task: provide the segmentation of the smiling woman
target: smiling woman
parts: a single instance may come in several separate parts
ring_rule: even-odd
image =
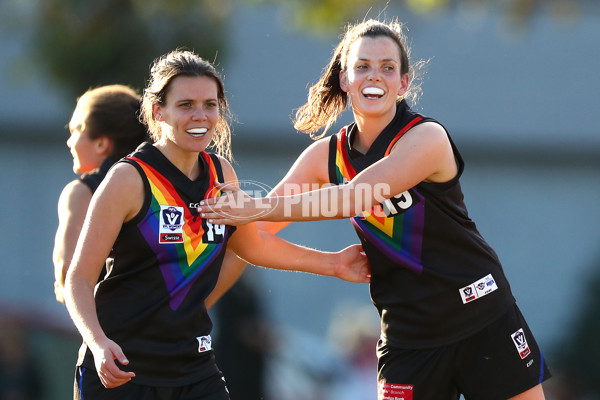
[[[65,299],[68,310],[84,341],[77,365],[74,398],[89,400],[109,399],[183,400],[188,399],[229,400],[224,379],[214,360],[211,335],[212,324],[204,302],[217,283],[227,248],[250,262],[265,267],[327,275],[354,282],[369,282],[369,266],[359,244],[337,252],[323,252],[294,245],[271,234],[260,233],[254,224],[238,228],[221,224],[213,224],[197,215],[196,205],[202,200],[220,194],[215,188],[217,182],[236,181],[235,172],[224,156],[204,152],[213,141],[220,154],[229,155],[230,130],[226,119],[228,108],[222,81],[213,66],[192,52],[174,51],[156,60],[151,70],[152,75],[142,101],[142,116],[155,143],[145,143],[134,152],[113,166],[92,199],[66,280]],[[110,256],[112,262],[106,278],[96,285],[103,263]]]
[[[291,221],[309,221],[349,217],[372,265],[371,296],[381,318],[381,337],[377,347],[378,400],[398,397],[425,400],[457,400],[462,393],[466,399],[497,399],[540,400],[544,398],[541,383],[550,376],[545,360],[517,305],[497,255],[481,235],[468,214],[459,180],[464,170],[464,161],[446,129],[436,119],[414,112],[409,105],[413,72],[409,62],[409,50],[401,23],[369,20],[349,27],[319,81],[310,88],[307,102],[296,114],[295,128],[313,135],[324,127],[320,139],[306,149],[283,179],[266,198],[252,199],[231,187],[232,195],[204,200],[199,210],[211,223],[240,225],[252,221],[278,222],[260,227],[274,233]],[[355,120],[330,137],[321,138],[349,104]],[[243,201],[230,201],[240,195]]]

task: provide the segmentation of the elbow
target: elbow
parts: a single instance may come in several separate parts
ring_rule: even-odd
[[[64,286],[60,283],[61,282],[55,281],[54,285],[54,289],[55,295],[57,302],[62,303],[60,304],[65,304],[64,295]]]

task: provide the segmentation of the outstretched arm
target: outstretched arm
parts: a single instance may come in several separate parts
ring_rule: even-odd
[[[339,277],[341,279],[356,282],[368,282],[370,277],[368,262],[359,245],[351,246],[337,253],[319,251],[292,244],[266,231],[258,230],[256,224],[250,224],[239,227],[230,240],[228,247],[245,260],[253,264],[275,269],[292,270]],[[237,182],[237,178],[233,169],[227,161],[221,159],[225,180],[229,182]],[[275,226],[274,231],[279,229]]]
[[[265,221],[304,221],[345,218],[354,216],[393,196],[408,190],[423,181],[444,182],[456,176],[457,168],[450,142],[444,129],[437,123],[427,122],[413,128],[398,141],[388,157],[383,158],[361,172],[345,185],[331,186],[298,194],[292,194],[254,199],[232,186],[226,187],[234,193],[219,199],[212,199],[204,201],[199,209],[203,217],[214,223],[238,225],[258,220]]]
[[[367,259],[360,245],[352,245],[338,252],[324,252],[293,244],[271,233],[258,230],[255,223],[239,226],[230,240],[228,247],[241,257],[252,264],[275,269],[297,271],[329,276],[334,276],[347,281],[367,284],[370,280],[370,267]]]

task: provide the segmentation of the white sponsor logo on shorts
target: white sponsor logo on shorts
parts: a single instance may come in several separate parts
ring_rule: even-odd
[[[486,295],[498,289],[497,285],[491,274],[490,274],[470,285],[464,287],[459,290],[460,295],[464,304],[468,303]]]

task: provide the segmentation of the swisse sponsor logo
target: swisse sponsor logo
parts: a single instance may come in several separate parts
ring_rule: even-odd
[[[171,234],[167,233],[162,235],[161,240],[163,242],[178,242],[182,240],[182,236],[178,234]]]

